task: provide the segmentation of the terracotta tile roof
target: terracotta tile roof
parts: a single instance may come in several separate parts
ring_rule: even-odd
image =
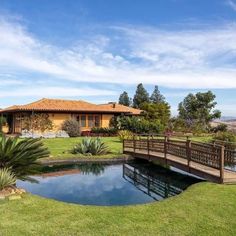
[[[15,105],[2,110],[0,112],[4,113],[5,112],[29,111],[46,111],[73,112],[98,112],[119,113],[130,113],[136,115],[140,114],[141,110],[136,109],[128,107],[118,104],[111,103],[98,105],[87,102],[80,100],[70,100],[54,99],[50,99],[44,98],[42,99],[37,101],[29,104],[23,105]]]
[[[102,109],[111,111],[115,110],[113,111],[118,111],[122,113],[123,112],[128,112],[133,114],[134,115],[139,115],[141,112],[141,110],[130,107],[125,106],[120,104],[114,103],[110,103],[106,104],[96,105],[98,106]]]

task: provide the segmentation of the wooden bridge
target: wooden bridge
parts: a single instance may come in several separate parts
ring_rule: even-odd
[[[167,166],[171,166],[212,182],[232,184],[236,182],[236,150],[223,145],[219,145],[215,143],[212,144],[208,143],[194,142],[190,140],[178,140],[174,138],[162,137],[143,137],[139,136],[134,138],[133,140],[123,140],[123,153],[131,155],[135,158],[139,158],[158,163]]]

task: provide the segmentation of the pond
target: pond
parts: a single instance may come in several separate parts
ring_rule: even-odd
[[[25,181],[17,181],[17,186],[25,189],[29,192],[40,196],[57,200],[70,203],[75,203],[85,205],[97,205],[102,206],[123,205],[142,204],[161,200],[179,194],[191,185],[200,181],[199,179],[186,175],[146,162],[135,161],[130,163],[109,165],[105,164],[97,164],[93,163],[83,164],[57,166],[52,166],[44,167],[42,173],[34,178],[37,182],[36,183]]]

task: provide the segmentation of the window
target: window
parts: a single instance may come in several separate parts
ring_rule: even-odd
[[[93,118],[95,118],[95,127],[100,127],[100,116],[97,115]]]
[[[92,115],[78,115],[76,118],[80,125],[80,127],[91,127],[89,128],[96,127],[100,127],[101,123],[101,117],[100,115],[96,115],[90,114]]]
[[[82,127],[86,127],[86,115],[81,115],[80,118],[80,126]]]
[[[94,116],[92,115],[88,115],[88,127],[94,127]]]

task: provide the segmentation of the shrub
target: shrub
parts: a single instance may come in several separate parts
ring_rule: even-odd
[[[3,126],[7,124],[7,121],[5,117],[1,116],[0,117],[0,133],[2,133],[2,130]]]
[[[117,135],[117,129],[113,127],[107,128],[99,127],[95,127],[91,129],[91,133],[94,134],[105,136],[113,136]]]
[[[135,133],[159,133],[164,130],[164,126],[161,124],[159,120],[151,121],[141,117],[133,117],[122,116],[118,117],[115,117],[115,118],[111,120],[110,125],[112,125],[116,128],[120,130],[128,130]]]
[[[0,169],[0,191],[7,187],[8,187],[12,186],[16,184],[16,178],[14,174],[7,168],[4,168]]]
[[[210,131],[215,133],[220,132],[226,132],[227,130],[228,125],[227,127],[227,125],[222,123],[223,124],[220,124],[215,127],[211,128],[211,130]]]
[[[80,136],[80,127],[78,121],[74,120],[76,119],[71,119],[69,120],[65,120],[62,125],[62,130],[66,131],[69,136],[72,137],[76,137]]]
[[[9,137],[7,138],[4,134],[0,139],[0,168],[9,168],[16,177],[23,180],[29,180],[33,179],[27,176],[37,173],[40,166],[39,159],[48,157],[49,153],[48,149],[44,146],[40,139],[26,139],[20,140],[17,138]]]
[[[103,155],[108,153],[109,151],[108,146],[99,138],[87,138],[89,137],[82,139],[81,143],[80,143],[75,146],[71,152],[73,153],[71,154],[75,154],[92,155]]]
[[[223,145],[228,149],[230,149],[235,150],[236,146],[236,137],[234,133],[229,131],[227,132],[219,132],[214,135],[213,140],[217,143],[221,145]]]
[[[118,136],[121,142],[122,141],[125,139],[133,139],[134,137],[134,133],[128,130],[121,130],[118,132]]]
[[[48,114],[44,113],[36,113],[32,115],[29,115],[31,116],[25,118],[24,123],[23,122],[24,129],[29,130],[34,130],[44,132],[48,130],[52,130],[53,128],[53,123],[50,119]]]

